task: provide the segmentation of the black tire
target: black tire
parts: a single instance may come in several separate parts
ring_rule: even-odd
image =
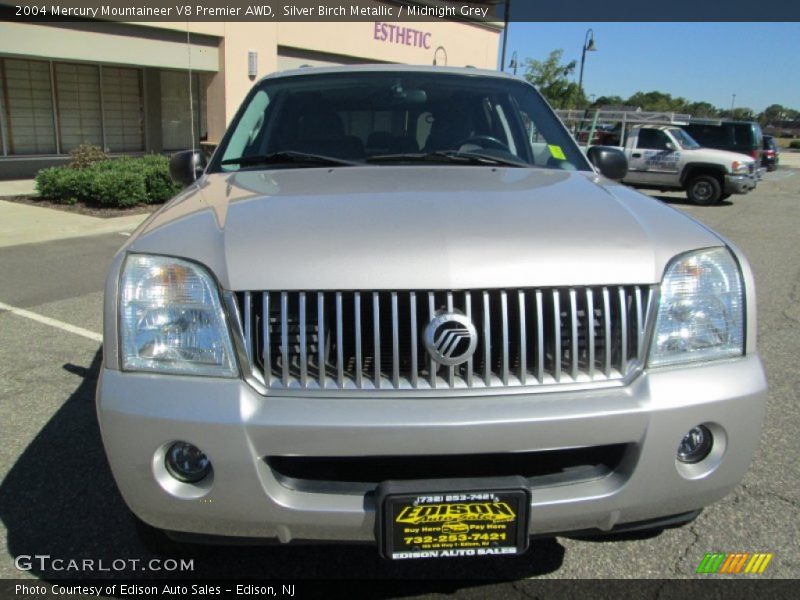
[[[729,193],[722,193],[720,197],[720,201],[723,201],[728,199],[732,195]]]
[[[686,191],[689,200],[695,204],[705,206],[712,205],[718,203],[721,199],[722,192],[720,183],[718,179],[711,175],[701,175],[694,178],[690,181]]]
[[[768,164],[767,167],[767,171],[772,172],[776,171],[778,167],[777,164]]]

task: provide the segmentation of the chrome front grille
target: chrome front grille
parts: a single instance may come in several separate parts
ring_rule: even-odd
[[[642,364],[645,332],[655,290],[652,286],[606,286],[598,287],[449,291],[293,291],[236,292],[237,324],[240,328],[252,374],[268,389],[337,390],[376,390],[474,388],[498,388],[602,382],[623,379]],[[477,331],[477,347],[470,359],[454,366],[442,366],[430,356],[422,341],[422,332],[431,319],[444,311],[460,313],[470,318]]]

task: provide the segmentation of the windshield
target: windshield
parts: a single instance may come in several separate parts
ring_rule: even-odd
[[[671,133],[683,149],[696,149],[701,147],[699,143],[686,132],[682,129],[678,128],[675,128],[670,130]]]
[[[533,87],[521,81],[478,75],[366,70],[265,79],[252,90],[233,122],[208,170],[222,172],[259,168],[337,168],[361,164],[386,165],[414,164],[419,165],[462,164],[483,166],[538,167],[571,170],[591,170],[588,162],[560,122]]]

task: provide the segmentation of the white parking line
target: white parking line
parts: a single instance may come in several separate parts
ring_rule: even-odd
[[[130,232],[119,232],[119,235],[128,237],[132,235],[131,234]]]
[[[0,310],[5,310],[16,315],[78,335],[97,342],[102,342],[102,335],[98,333],[38,314],[27,310],[16,307],[0,302]]]

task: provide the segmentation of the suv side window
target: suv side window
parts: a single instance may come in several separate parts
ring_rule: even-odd
[[[692,124],[685,128],[696,140],[702,144],[712,145],[721,144],[727,144],[732,143],[728,130],[722,126]]]
[[[637,148],[646,149],[663,150],[667,150],[668,137],[663,131],[655,129],[640,129],[637,140]]]
[[[750,146],[752,144],[754,136],[750,124],[737,124],[733,126],[734,130],[734,140],[735,145],[746,147]]]

